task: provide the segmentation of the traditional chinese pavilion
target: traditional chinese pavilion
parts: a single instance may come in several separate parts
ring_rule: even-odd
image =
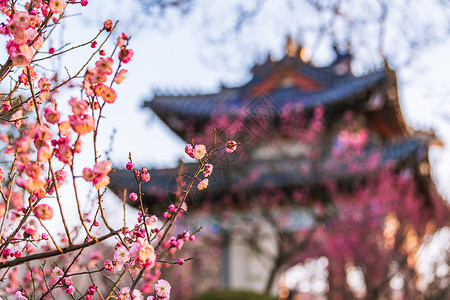
[[[265,191],[283,191],[283,195],[292,200],[301,188],[309,188],[303,204],[318,201],[328,201],[322,182],[338,182],[340,188],[346,188],[346,184],[362,180],[365,176],[389,164],[394,165],[398,170],[408,169],[417,183],[424,200],[424,206],[431,206],[436,197],[440,199],[430,178],[428,147],[437,141],[432,133],[414,131],[406,125],[401,112],[397,90],[396,74],[386,65],[384,69],[362,76],[355,76],[351,69],[351,55],[336,53],[336,59],[328,66],[318,67],[305,58],[305,50],[289,41],[286,56],[277,62],[268,57],[263,63],[252,67],[252,78],[244,86],[229,88],[223,87],[219,92],[212,94],[178,95],[156,95],[152,100],[144,102],[144,107],[150,109],[172,130],[184,141],[212,145],[213,126],[221,143],[231,139],[241,143],[235,154],[215,156],[213,174],[210,178],[210,185],[205,191],[195,191],[188,202],[188,210],[193,213],[188,217],[196,223],[205,225],[207,231],[214,233],[230,232],[233,222],[252,222],[248,208],[242,200]],[[233,246],[229,235],[223,235],[221,278],[222,286],[261,289],[265,270],[253,263],[250,250]],[[166,209],[176,190],[178,168],[153,170],[151,183],[143,186],[146,204],[153,211]],[[277,212],[286,215],[283,225],[287,228],[309,228],[314,226],[314,219],[307,209],[290,210]],[[131,174],[125,170],[117,170],[111,177],[111,188],[120,196],[123,190],[135,190],[135,183]],[[222,224],[214,217],[215,205],[221,201],[236,208],[234,217],[227,216],[227,225]],[[282,130],[285,118],[302,114],[303,120],[286,131]],[[355,152],[349,157],[340,156],[339,149],[350,145]],[[321,127],[320,134],[313,136],[306,135],[315,126]],[[189,174],[197,164],[185,163],[185,173]],[[352,124],[350,129],[342,130],[345,122]],[[281,200],[280,208],[290,200]],[[207,205],[209,214],[201,213]]]

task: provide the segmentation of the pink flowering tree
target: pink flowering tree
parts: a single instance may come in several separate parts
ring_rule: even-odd
[[[0,79],[2,86],[0,117],[2,130],[0,137],[3,143],[4,164],[0,170],[0,245],[1,297],[21,299],[42,299],[67,297],[93,299],[143,299],[145,294],[151,299],[170,299],[171,285],[160,277],[161,264],[183,265],[190,257],[167,256],[168,250],[161,245],[168,243],[175,249],[183,242],[194,240],[194,235],[185,230],[182,234],[173,235],[174,222],[183,215],[185,200],[194,185],[200,190],[208,188],[208,179],[200,179],[201,175],[207,177],[214,167],[208,162],[217,152],[234,148],[237,143],[220,146],[215,143],[208,149],[202,145],[191,145],[193,157],[199,162],[197,171],[190,175],[186,187],[180,188],[179,199],[162,212],[148,212],[142,204],[142,185],[150,181],[150,175],[145,167],[135,168],[130,154],[127,168],[136,180],[136,190],[128,195],[130,201],[140,201],[140,208],[133,224],[120,223],[109,217],[103,200],[110,180],[109,175],[112,171],[112,163],[99,154],[98,136],[105,108],[117,100],[115,86],[121,84],[127,72],[125,66],[133,58],[133,50],[129,47],[130,37],[124,33],[115,35],[117,24],[109,20],[105,21],[95,36],[87,38],[86,42],[69,48],[65,45],[59,49],[46,46],[55,29],[65,22],[65,17],[73,6],[88,6],[88,0],[32,0],[28,2],[0,0],[0,9],[6,21],[0,25],[0,33],[7,41],[6,48],[7,58],[0,67]],[[41,66],[63,55],[69,55],[83,48],[91,54],[74,73],[48,75]],[[80,186],[84,184],[94,191],[95,199],[91,202],[80,196]],[[84,149],[93,149],[93,154],[88,165],[81,165]],[[66,103],[71,108],[66,118],[60,108]],[[60,91],[71,92],[76,96],[64,96]],[[113,35],[117,37],[116,43],[108,42]],[[69,201],[74,209],[66,209]],[[163,216],[162,221],[158,221],[157,214]]]
[[[438,228],[448,225],[449,208],[434,189],[429,177],[421,175],[414,166],[404,161],[398,164],[383,160],[384,148],[382,138],[375,131],[369,131],[370,125],[355,112],[345,111],[330,113],[320,106],[310,110],[288,105],[280,109],[279,117],[270,118],[269,113],[256,116],[244,111],[241,117],[231,118],[221,115],[213,116],[201,134],[196,127],[187,128],[187,132],[198,140],[206,141],[211,132],[216,129],[224,140],[228,136],[239,136],[242,143],[237,156],[220,158],[213,162],[216,171],[229,180],[226,185],[226,193],[220,190],[203,197],[201,203],[196,203],[190,210],[215,216],[220,222],[222,231],[216,239],[211,236],[203,236],[201,242],[209,248],[223,250],[224,241],[232,239],[244,240],[253,251],[259,255],[269,274],[264,289],[266,293],[273,289],[276,278],[288,267],[312,258],[327,257],[329,262],[328,269],[327,295],[331,299],[346,299],[358,297],[377,299],[399,293],[409,298],[422,294],[416,282],[419,276],[416,266],[418,252],[425,239]],[[348,285],[347,274],[351,268],[360,271],[364,287],[356,292]],[[295,210],[303,211],[308,217],[300,227],[291,226]],[[389,284],[393,277],[400,278],[403,284],[401,291],[393,291]],[[245,221],[238,223],[233,215],[246,215]],[[276,245],[274,251],[266,247],[266,240]],[[282,179],[290,184],[279,183]]]

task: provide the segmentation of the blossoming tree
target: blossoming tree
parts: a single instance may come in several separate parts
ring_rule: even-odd
[[[133,51],[129,46],[130,38],[126,33],[115,34],[117,24],[107,19],[96,35],[85,42],[69,49],[67,45],[57,49],[46,46],[56,28],[60,27],[72,6],[89,6],[88,0],[33,0],[28,2],[0,0],[0,8],[5,22],[0,25],[0,32],[8,41],[6,45],[7,58],[0,68],[2,87],[0,116],[2,129],[1,138],[6,161],[0,170],[0,215],[1,219],[0,236],[1,297],[23,299],[42,299],[67,297],[93,299],[143,299],[145,293],[151,299],[169,299],[171,287],[167,281],[159,277],[161,264],[173,264],[182,265],[191,258],[165,259],[167,251],[160,246],[164,243],[194,240],[195,236],[186,231],[181,235],[171,236],[174,222],[183,215],[183,204],[192,187],[197,184],[200,190],[208,187],[207,179],[199,180],[199,173],[205,176],[213,170],[208,160],[219,151],[230,150],[229,146],[214,145],[209,149],[202,145],[192,145],[193,155],[199,162],[198,170],[190,178],[188,186],[181,190],[179,200],[167,208],[162,221],[141,206],[134,224],[121,224],[109,218],[103,199],[110,181],[109,175],[112,171],[112,163],[99,153],[98,134],[105,108],[118,100],[114,86],[122,83],[128,71],[123,67],[133,58]],[[46,75],[45,63],[83,48],[92,53],[74,73]],[[136,191],[129,194],[130,201],[142,201],[141,185],[150,181],[150,175],[145,167],[135,168],[130,154],[127,168],[136,181]],[[88,201],[79,195],[82,182],[90,183],[96,195],[94,201]],[[96,248],[100,243],[112,248],[106,261],[99,252],[85,251],[89,247]],[[81,166],[79,158],[84,149],[94,149],[90,165]],[[66,87],[77,88],[80,97],[68,97],[57,94]],[[65,101],[72,110],[65,118],[60,109]],[[108,41],[114,34],[118,39],[112,48]],[[76,210],[68,212],[67,201],[71,201]],[[108,253],[102,245],[102,253]],[[71,187],[63,191],[62,186]]]

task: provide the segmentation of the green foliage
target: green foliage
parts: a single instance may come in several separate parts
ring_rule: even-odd
[[[218,290],[214,291],[210,291],[202,294],[192,299],[193,300],[275,300],[278,299],[271,296],[259,293],[248,291],[224,290]]]

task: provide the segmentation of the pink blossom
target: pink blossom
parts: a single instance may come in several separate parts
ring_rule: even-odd
[[[58,123],[60,119],[60,112],[56,110],[55,106],[53,104],[49,104],[44,110],[44,117],[47,121],[48,122],[52,124]]]
[[[51,93],[47,90],[41,90],[39,93],[39,99],[38,103],[40,101],[41,103],[46,101],[48,98],[50,94]]]
[[[101,58],[95,63],[96,69],[99,73],[108,75],[112,74],[113,70],[113,68],[112,67],[114,62],[112,58],[108,57],[104,58]]]
[[[110,88],[112,87],[105,86],[100,95],[103,99],[105,102],[110,103],[114,103],[117,97],[117,95],[114,89]]]
[[[98,175],[104,174],[108,174],[111,171],[112,167],[112,162],[110,161],[104,160],[106,161],[102,161],[95,164],[93,168],[94,173]]]
[[[194,150],[193,155],[195,159],[202,159],[206,154],[206,147],[202,144],[200,144],[195,146],[193,152]]]
[[[23,11],[25,12],[16,11],[11,21],[17,26],[23,28],[25,28],[29,26],[30,24],[30,17],[28,13],[29,12]]]
[[[54,267],[52,271],[51,276],[54,280],[59,280],[64,274],[64,272],[58,267]]]
[[[9,54],[12,61],[14,65],[19,66],[24,66],[28,65],[31,61],[32,60],[33,52],[30,46],[23,44],[19,45],[12,41],[9,41],[7,45],[8,54]]]
[[[138,260],[145,264],[145,266],[149,268],[152,267],[155,262],[156,258],[155,252],[153,246],[146,241],[142,238],[138,238],[135,243],[131,247],[129,252],[130,256],[133,260]]]
[[[114,77],[113,81],[118,84],[122,84],[121,83],[124,79],[125,78],[125,74],[129,71],[124,69],[123,69],[121,70],[120,70],[118,74]]]
[[[40,204],[33,209],[33,211],[36,217],[42,220],[46,220],[54,218],[53,217],[53,209],[47,204]]]
[[[71,127],[69,121],[64,121],[60,123],[59,124],[58,128],[61,135],[64,136],[68,135],[70,131],[69,131]]]
[[[87,111],[89,107],[88,103],[75,97],[70,97],[72,98],[68,102],[72,109],[73,114],[77,116],[79,116],[84,115]]]
[[[129,161],[126,165],[126,169],[129,170],[133,170],[134,168],[134,164],[130,162]]]
[[[125,287],[121,289],[118,294],[120,300],[130,300],[131,295],[130,294],[130,289],[129,287]]]
[[[37,51],[41,48],[44,41],[44,38],[41,36],[39,36],[35,41],[32,46],[33,49]]]
[[[226,146],[225,151],[229,153],[231,153],[235,151],[237,147],[237,143],[234,141],[228,141],[226,144]]]
[[[59,147],[55,155],[61,162],[68,164],[72,164],[73,155],[72,153],[72,149],[70,146],[63,144],[61,145],[59,145]]]
[[[142,294],[139,290],[135,289],[134,289],[132,293],[132,295],[131,295],[133,300],[143,300],[143,296]]]
[[[157,222],[158,220],[158,218],[154,215],[153,215],[148,218],[147,219],[147,225],[151,225]]]
[[[101,188],[106,186],[110,183],[110,179],[109,176],[105,175],[98,175],[100,176],[96,176],[93,180],[93,183],[95,187],[97,190],[101,189]]]
[[[197,188],[200,190],[204,190],[203,189],[207,188],[208,184],[209,184],[209,180],[207,179],[203,179],[205,180],[200,181],[198,185],[197,184]]]
[[[49,3],[49,7],[51,11],[52,12],[56,14],[61,13],[63,12],[65,7],[66,7],[66,1],[64,0],[50,0]]]
[[[121,262],[119,263],[125,264],[130,259],[128,250],[124,247],[118,247],[114,254],[114,260],[117,262]]]
[[[104,187],[109,184],[110,180],[109,176],[107,174],[111,171],[112,163],[109,161],[103,161],[94,165],[93,169],[85,168],[83,170],[83,178],[88,181],[92,181],[94,185],[97,189]]]
[[[187,144],[185,148],[185,153],[188,155],[192,158],[194,158],[194,149],[192,145],[191,144]]]
[[[111,260],[105,260],[104,265],[105,269],[108,271],[113,272],[114,266]]]
[[[104,27],[104,29],[108,32],[110,32],[112,30],[113,22],[109,19],[107,20],[103,23]]]
[[[47,161],[52,157],[53,153],[53,151],[46,145],[43,146],[39,148],[37,156],[38,160],[42,162]]]
[[[69,117],[70,124],[72,128],[72,129],[80,135],[82,135],[86,134],[90,132],[94,129],[95,123],[94,119],[90,116],[89,115],[85,115],[81,117],[73,115],[72,115],[70,116]]]
[[[129,198],[130,200],[135,201],[139,198],[138,197],[137,194],[133,192],[134,193],[130,193]]]
[[[170,295],[171,286],[166,280],[162,279],[158,280],[154,287],[155,287],[157,297],[159,297],[163,299],[169,299]]]
[[[25,170],[25,173],[30,177],[36,179],[42,176],[43,172],[41,167],[38,164],[34,163],[29,165],[28,165]]]
[[[64,183],[62,182],[65,180],[66,176],[66,171],[62,170],[57,170],[55,173],[56,180],[58,184]]]
[[[22,291],[17,291],[15,294],[17,300],[28,300],[28,299]]]
[[[207,164],[204,166],[203,173],[204,177],[208,177],[212,172],[213,168],[213,165],[211,164]]]
[[[31,224],[29,224],[25,226],[24,235],[24,237],[31,237],[33,240],[38,241],[40,237],[38,232],[36,226]],[[29,243],[28,245],[30,245]]]
[[[128,63],[131,59],[133,55],[133,51],[132,49],[122,48],[119,52],[119,58],[122,63]]]
[[[42,77],[44,78],[39,79],[38,83],[38,87],[42,90],[49,90],[51,87],[51,83],[50,83],[48,78]]]
[[[121,48],[125,46],[125,41],[128,41],[129,38],[127,34],[126,33],[122,33],[117,39],[117,47]]]
[[[75,289],[72,285],[70,286],[65,289],[66,293],[72,295],[74,293]]]
[[[89,295],[94,295],[96,291],[96,287],[93,285],[91,285],[87,290],[86,294],[87,293]]]
[[[134,261],[132,261],[128,263],[126,268],[129,274],[132,275],[136,275],[140,272],[140,268],[138,268],[138,267]]]
[[[147,170],[146,168],[142,168],[141,173],[141,178],[143,182],[148,182],[150,179],[150,175]]]

